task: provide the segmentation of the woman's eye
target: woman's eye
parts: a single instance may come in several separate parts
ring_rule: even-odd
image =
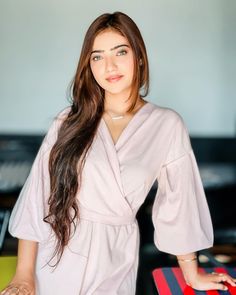
[[[93,56],[92,59],[93,61],[97,61],[101,59],[101,56],[97,55],[95,56]]]
[[[127,54],[127,50],[124,49],[119,51],[118,52],[117,54],[118,56],[125,55]]]

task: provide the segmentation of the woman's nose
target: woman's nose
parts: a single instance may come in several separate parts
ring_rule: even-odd
[[[110,72],[117,69],[117,65],[114,58],[112,57],[107,57],[106,60],[106,71],[109,72]]]

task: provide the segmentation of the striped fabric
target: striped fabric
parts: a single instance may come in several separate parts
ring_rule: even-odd
[[[217,291],[213,290],[209,291],[197,291],[186,285],[181,270],[177,266],[172,268],[159,268],[155,269],[152,273],[157,290],[159,295],[183,295],[181,294],[188,295],[223,295],[236,294],[236,287],[233,287],[228,284],[227,283],[228,291]],[[213,272],[229,273],[232,277],[236,278],[236,268],[224,268],[217,267],[213,268],[198,268],[202,272],[209,273]]]

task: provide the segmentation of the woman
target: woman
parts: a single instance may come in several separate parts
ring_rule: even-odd
[[[127,15],[118,12],[113,14],[103,14],[92,23],[86,34],[72,90],[72,105],[60,113],[54,121],[43,142],[12,214],[9,227],[11,234],[19,239],[18,262],[15,276],[10,284],[1,294],[61,294],[80,295],[101,294],[135,294],[136,277],[138,264],[139,236],[137,223],[135,216],[153,183],[157,178],[159,186],[153,209],[153,221],[155,228],[155,244],[161,250],[176,255],[187,283],[200,290],[217,289],[225,290],[223,280],[235,286],[234,279],[227,275],[207,274],[198,273],[195,251],[212,246],[213,237],[210,216],[195,160],[190,144],[188,134],[180,116],[172,110],[161,108],[143,99],[148,94],[148,62],[144,43],[136,25]]]

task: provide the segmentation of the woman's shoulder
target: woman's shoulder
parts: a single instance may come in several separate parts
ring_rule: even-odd
[[[71,110],[71,106],[68,106],[66,107],[60,111],[59,111],[55,117],[55,120],[61,121],[62,120],[63,122],[64,118],[65,120]]]
[[[53,128],[53,126],[57,128],[59,128],[62,123],[67,117],[69,113],[71,110],[71,106],[68,106],[58,112],[54,117],[52,124],[51,128],[52,126]]]
[[[71,106],[67,106],[56,114],[53,119],[50,127],[49,128],[47,133],[45,137],[45,141],[49,143],[55,142],[56,139],[58,134],[58,130],[59,130],[63,122],[67,117],[71,109]]]
[[[178,158],[187,152],[187,153],[192,149],[191,146],[188,130],[184,121],[181,115],[176,111],[170,108],[166,107],[161,107],[153,103],[154,122],[157,127],[156,129],[159,133],[158,134],[160,139],[160,134],[164,135],[165,140],[169,140],[169,152],[168,159],[166,159],[166,163]]]
[[[155,103],[151,102],[149,102],[152,106],[153,110],[153,114],[155,117],[156,118],[164,121],[167,122],[175,124],[175,123],[179,123],[183,124],[183,119],[181,115],[175,110],[171,108],[167,107],[160,106]]]

